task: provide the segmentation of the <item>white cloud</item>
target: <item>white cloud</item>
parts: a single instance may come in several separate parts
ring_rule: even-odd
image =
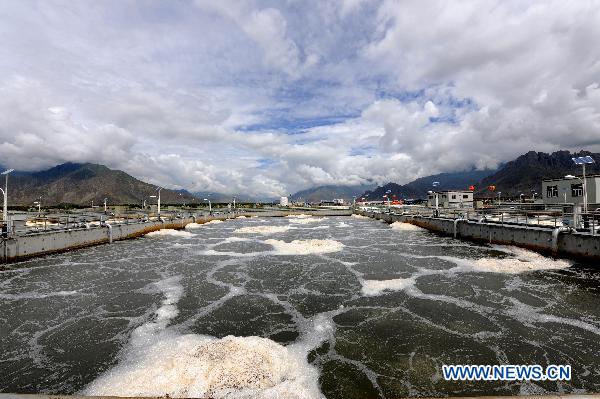
[[[318,184],[353,184],[390,181],[407,182],[418,176],[471,167],[492,167],[530,150],[600,149],[600,49],[595,41],[600,35],[600,2],[439,1],[417,2],[344,0],[335,2],[199,1],[192,3],[154,3],[143,7],[127,2],[76,3],[63,1],[6,2],[0,17],[0,164],[21,169],[40,169],[66,161],[103,163],[154,183],[174,187],[255,195],[280,195]]]

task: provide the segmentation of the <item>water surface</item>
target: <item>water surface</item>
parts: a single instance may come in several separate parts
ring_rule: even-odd
[[[0,390],[4,392],[235,397],[362,398],[418,396],[562,393],[596,392],[600,386],[600,301],[599,276],[591,266],[555,261],[521,249],[475,245],[402,225],[391,226],[371,219],[332,217],[324,218],[248,218],[207,225],[177,233],[170,232],[28,261],[0,273]],[[447,382],[441,378],[441,364],[571,364],[573,380],[567,383]]]

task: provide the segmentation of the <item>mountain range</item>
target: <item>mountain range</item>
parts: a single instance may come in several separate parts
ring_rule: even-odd
[[[451,173],[444,173],[420,178],[404,185],[389,183],[374,190],[363,193],[360,197],[366,197],[373,200],[381,200],[388,190],[400,199],[417,198],[426,198],[427,191],[434,190],[440,191],[451,190],[467,190],[471,185],[475,186],[475,197],[491,197],[501,193],[503,197],[518,197],[521,193],[529,197],[534,193],[541,194],[542,180],[548,178],[559,178],[568,174],[581,175],[581,166],[576,165],[571,158],[588,155],[600,162],[600,153],[592,153],[588,151],[583,151],[572,153],[563,150],[550,153],[530,151],[502,165],[496,170],[489,170],[479,171],[475,170]],[[600,163],[587,165],[587,173],[592,174],[600,174]],[[494,191],[489,190],[489,186],[496,186]],[[433,187],[433,182],[440,182],[437,186]]]
[[[108,204],[139,204],[145,199],[148,204],[155,203],[157,199],[151,199],[150,195],[156,195],[156,186],[141,181],[120,170],[114,170],[102,165],[87,163],[65,163],[43,171],[35,172],[22,172],[16,171],[10,175],[9,184],[9,199],[11,205],[30,206],[42,196],[42,205],[57,205],[61,204],[88,205],[94,204],[100,205],[106,197]],[[185,190],[174,190],[162,189],[161,194],[161,203],[168,204],[190,203],[199,201]]]
[[[531,151],[507,163],[495,173],[484,178],[478,183],[475,196],[488,197],[494,194],[487,189],[491,184],[496,186],[495,193],[501,192],[503,196],[518,197],[521,193],[528,197],[535,193],[541,194],[542,180],[549,178],[559,178],[569,174],[574,175],[581,175],[582,167],[573,162],[572,157],[590,156],[598,162],[586,166],[586,174],[600,174],[600,153],[594,153],[587,151],[580,151],[574,154],[567,151],[558,151],[550,154],[542,152]]]
[[[352,186],[332,185],[328,185],[320,186],[296,192],[296,193],[291,196],[291,200],[295,202],[303,202],[318,203],[321,201],[331,201],[335,199],[341,198],[347,201],[351,201],[353,197],[357,197],[366,190],[373,189],[375,185],[372,184],[368,185],[356,185]]]
[[[373,200],[381,200],[388,190],[400,199],[417,198],[425,198],[428,190],[438,190],[465,189],[474,184],[476,197],[491,197],[501,192],[503,197],[509,196],[516,197],[522,193],[529,197],[534,192],[541,193],[541,183],[543,178],[556,178],[571,174],[576,175],[581,174],[581,166],[575,165],[571,157],[588,155],[600,162],[600,153],[559,151],[550,154],[541,152],[531,151],[502,165],[496,170],[473,170],[439,174],[423,177],[403,185],[392,182],[376,188],[371,185],[346,186],[326,185],[299,191],[291,196],[291,200],[317,203],[323,200],[342,198],[349,201],[354,197],[366,197]],[[73,204],[78,205],[101,204],[106,197],[109,204],[139,204],[145,199],[148,203],[155,203],[156,199],[150,199],[150,195],[156,195],[156,186],[141,181],[120,170],[114,170],[102,165],[87,163],[65,163],[43,171],[31,172],[16,171],[10,174],[9,185],[9,200],[11,205],[31,206],[41,196],[43,205]],[[202,203],[204,198],[210,198],[213,203],[232,202],[233,195],[203,191],[194,193],[183,190],[174,190],[162,189],[161,198],[163,204]],[[587,165],[587,173],[592,174],[600,174],[600,163]],[[237,196],[239,202],[256,202],[257,199]],[[488,186],[495,186],[495,191],[489,191]],[[434,188],[433,182],[440,182]]]
[[[389,190],[391,195],[396,195],[398,199],[414,199],[425,198],[427,191],[434,190],[442,191],[446,190],[457,189],[467,190],[470,185],[474,185],[487,176],[494,174],[496,170],[485,170],[481,171],[475,170],[449,173],[444,173],[423,177],[406,184],[402,185],[390,182],[371,191],[364,192],[360,197],[369,200],[383,200],[383,197]],[[440,184],[433,187],[434,182],[438,182]]]

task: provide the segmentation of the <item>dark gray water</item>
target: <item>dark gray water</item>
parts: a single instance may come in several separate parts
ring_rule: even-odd
[[[600,275],[588,266],[553,260],[516,248],[478,246],[421,231],[397,229],[370,219],[333,217],[322,219],[243,219],[205,226],[175,235],[158,235],[20,263],[16,269],[0,272],[0,391],[22,392],[233,397],[364,398],[379,397],[596,392],[600,387]],[[571,364],[573,377],[569,383],[445,382],[441,376],[441,364]]]

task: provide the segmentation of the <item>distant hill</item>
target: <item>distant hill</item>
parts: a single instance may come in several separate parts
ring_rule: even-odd
[[[106,197],[109,204],[132,204],[141,203],[144,198],[149,203],[155,203],[155,199],[150,200],[149,195],[156,195],[156,186],[141,181],[120,170],[114,170],[102,165],[87,163],[65,163],[43,171],[35,172],[16,172],[10,175],[9,182],[9,204],[14,205],[30,205],[42,195],[42,205],[74,204],[79,205],[91,205],[92,201],[99,206]],[[161,203],[166,204],[191,203],[198,200],[185,190],[171,190],[163,189],[161,193]]]
[[[496,172],[495,170],[486,170],[480,171],[476,170],[468,171],[448,173],[444,173],[423,177],[406,184],[402,185],[394,183],[389,183],[374,190],[365,192],[359,197],[365,197],[372,200],[382,200],[387,191],[390,190],[392,195],[396,195],[398,199],[421,199],[426,198],[427,191],[434,190],[446,190],[459,189],[466,190],[471,185],[476,185],[482,179]],[[439,181],[439,185],[434,188],[432,184]]]
[[[317,203],[321,201],[330,201],[334,199],[341,198],[350,201],[354,196],[358,196],[366,190],[372,189],[375,185],[360,185],[350,186],[328,185],[311,188],[297,192],[291,196],[291,200],[304,202]]]
[[[590,155],[597,162],[586,166],[586,173],[595,174],[600,174],[600,154],[583,151],[573,154],[568,151],[558,151],[551,154],[531,151],[507,163],[495,173],[484,178],[477,187],[476,196],[490,196],[494,195],[486,188],[492,185],[496,186],[496,192],[502,192],[502,196],[517,196],[522,193],[530,197],[533,191],[541,195],[541,181],[545,178],[558,178],[569,174],[580,175],[582,171],[581,166],[575,165],[571,157]]]

